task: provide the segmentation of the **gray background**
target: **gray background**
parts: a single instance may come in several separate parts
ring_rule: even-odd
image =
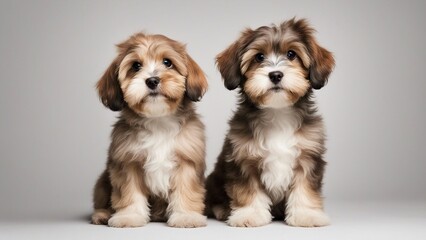
[[[424,77],[426,57],[426,1],[420,1],[221,1],[25,1],[2,1],[0,7],[0,218],[5,222],[12,221],[69,218],[88,215],[91,210],[91,191],[97,177],[104,168],[111,127],[117,115],[103,107],[98,99],[94,85],[116,54],[114,45],[136,32],[160,33],[188,44],[188,51],[207,74],[210,86],[202,102],[197,104],[207,128],[207,165],[209,174],[220,150],[227,128],[227,122],[235,106],[236,93],[225,89],[214,63],[214,57],[238,37],[240,31],[247,27],[254,28],[294,17],[307,18],[318,31],[316,36],[321,44],[334,53],[337,65],[326,87],[316,92],[319,108],[325,119],[328,132],[328,167],[326,172],[324,193],[327,205],[333,210],[334,202],[356,203],[374,201],[381,203],[396,201],[419,201],[424,204],[426,197],[426,153],[425,149],[426,121],[426,81]],[[426,218],[423,211],[420,218],[424,223]]]

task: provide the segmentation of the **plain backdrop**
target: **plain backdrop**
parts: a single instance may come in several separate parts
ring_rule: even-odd
[[[211,171],[228,128],[227,122],[235,108],[236,93],[225,89],[214,61],[215,56],[233,42],[245,27],[255,28],[295,17],[308,19],[317,31],[316,36],[320,44],[334,53],[337,65],[326,87],[316,93],[319,108],[324,117],[328,134],[327,168],[324,191],[326,205],[338,201],[426,201],[426,153],[425,149],[426,121],[426,81],[424,77],[426,58],[426,1],[232,1],[226,0],[202,1],[10,1],[1,0],[0,8],[0,218],[4,220],[15,219],[34,219],[81,214],[90,214],[92,189],[96,179],[105,166],[110,131],[117,114],[103,107],[98,98],[94,85],[115,56],[115,45],[135,32],[160,33],[187,44],[188,51],[204,70],[209,80],[209,91],[197,106],[207,128],[207,174]]]

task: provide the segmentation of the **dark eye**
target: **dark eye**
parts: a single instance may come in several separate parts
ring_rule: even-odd
[[[132,69],[137,72],[138,71],[141,69],[142,65],[142,64],[138,62],[134,62],[132,65]]]
[[[173,65],[171,60],[166,58],[164,60],[163,58],[163,63],[167,68],[171,68]]]
[[[263,53],[259,53],[255,55],[255,58],[256,62],[261,63],[259,62],[263,62],[265,58]]]
[[[289,50],[287,53],[287,58],[291,61],[295,59],[297,55],[296,54],[293,50]]]

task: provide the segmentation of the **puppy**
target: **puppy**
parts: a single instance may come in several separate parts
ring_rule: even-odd
[[[230,90],[239,88],[239,103],[234,116],[229,122],[230,128],[212,174],[207,179],[206,214],[221,220],[226,220],[230,226],[241,227],[253,227],[268,224],[274,218],[282,218],[291,226],[311,227],[329,225],[329,219],[323,211],[321,189],[325,163],[323,159],[325,138],[322,118],[317,112],[313,99],[313,89],[320,89],[325,85],[335,63],[331,53],[317,44],[313,36],[314,31],[305,20],[292,19],[277,26],[263,26],[255,30],[247,29],[242,33],[239,39],[217,56],[217,65],[224,80],[224,86]]]
[[[161,35],[146,35],[139,32],[118,45],[118,54],[96,85],[102,104],[114,111],[121,111],[112,133],[106,169],[97,181],[94,191],[94,212],[92,216],[92,224],[107,224],[112,227],[137,227],[145,225],[150,221],[167,221],[168,225],[174,227],[198,227],[206,225],[206,217],[202,214],[204,210],[204,197],[205,143],[204,126],[195,111],[193,102],[200,100],[207,88],[207,81],[201,69],[187,53],[183,44]]]

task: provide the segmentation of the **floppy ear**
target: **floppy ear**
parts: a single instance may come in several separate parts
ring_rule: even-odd
[[[309,79],[311,83],[312,88],[317,89],[321,89],[327,82],[329,76],[333,69],[335,65],[335,61],[332,53],[317,44],[317,42],[311,37],[309,44],[311,58],[311,62],[309,70]]]
[[[119,61],[118,56],[110,65],[103,75],[97,83],[96,85],[100,99],[105,106],[109,108],[113,111],[118,111],[122,110],[125,104],[122,91],[119,84],[118,79],[118,71]]]
[[[327,82],[329,76],[333,69],[335,65],[335,61],[333,55],[327,50],[320,46],[316,41],[313,35],[315,31],[309,24],[306,19],[302,19],[296,20],[294,18],[290,20],[285,22],[280,26],[285,27],[290,25],[295,32],[302,38],[307,48],[309,57],[310,58],[309,75],[308,77],[310,81],[312,88],[319,89],[323,87]]]
[[[193,101],[197,101],[201,100],[201,99],[207,90],[208,85],[207,80],[204,73],[203,72],[196,62],[188,55],[187,56],[187,62],[188,74],[186,80],[186,94],[189,99]]]
[[[216,60],[217,66],[221,74],[224,81],[224,84],[227,89],[232,90],[236,89],[239,85],[244,77],[241,72],[240,66],[241,64],[241,58],[243,51],[247,45],[251,42],[254,30],[248,29],[241,34],[241,37],[222,52],[217,55]]]

